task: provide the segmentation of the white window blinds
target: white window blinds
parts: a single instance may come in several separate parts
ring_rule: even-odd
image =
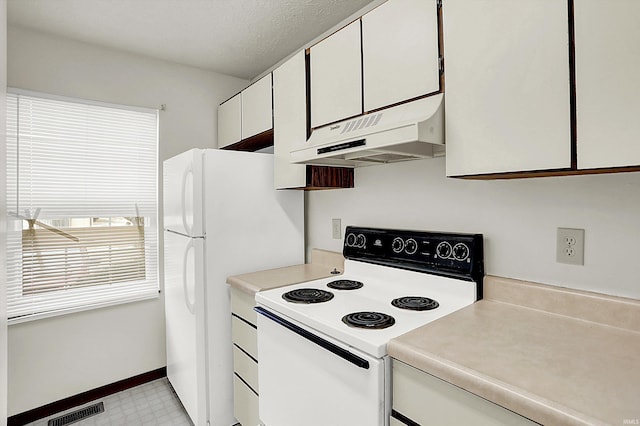
[[[7,101],[7,204],[10,227],[7,240],[8,311],[10,322],[14,322],[158,296],[157,170],[157,111],[136,109],[21,93],[9,93]]]

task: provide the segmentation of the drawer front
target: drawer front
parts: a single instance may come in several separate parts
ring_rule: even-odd
[[[258,392],[258,363],[235,346],[233,348],[234,370],[252,389]]]
[[[257,332],[255,328],[238,317],[232,316],[232,341],[256,359],[258,359],[257,336]]]
[[[392,417],[390,420],[390,426],[405,426],[405,424],[396,419]]]
[[[258,408],[258,396],[234,374],[234,417],[244,426],[257,426],[259,423]]]
[[[478,426],[498,426],[533,425],[537,424],[515,413],[478,396],[405,364],[394,360],[393,365],[393,409],[419,424],[472,424]]]
[[[232,287],[231,290],[231,312],[246,320],[254,325],[257,325],[256,312],[252,309],[255,305],[255,301],[254,297],[242,291]]]

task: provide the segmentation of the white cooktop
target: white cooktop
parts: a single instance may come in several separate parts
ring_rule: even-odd
[[[256,293],[257,304],[267,308],[285,319],[300,323],[317,333],[324,334],[375,357],[386,356],[386,344],[391,339],[473,303],[476,299],[476,286],[475,282],[443,277],[356,261],[346,260],[344,274]],[[344,315],[360,311],[370,311],[384,313],[392,316],[395,320],[395,324],[385,329],[362,329],[350,327],[341,321]],[[300,288],[313,288],[329,291],[335,295],[330,301],[313,304],[290,303],[282,298],[283,293]],[[428,311],[415,311],[397,308],[390,304],[393,299],[407,296],[417,296],[426,297],[436,300],[439,304],[438,308]],[[328,288],[327,283],[338,279],[361,281],[365,286],[355,290],[340,290]]]

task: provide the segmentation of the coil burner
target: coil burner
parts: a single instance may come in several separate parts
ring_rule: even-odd
[[[398,308],[403,309],[419,311],[423,311],[435,309],[439,306],[438,302],[432,299],[426,297],[408,296],[395,299],[390,303],[394,306]]]
[[[364,284],[362,282],[353,280],[336,280],[327,284],[327,288],[328,287],[332,289],[345,290],[353,290],[357,289],[362,288]]]
[[[382,329],[387,328],[395,324],[395,319],[390,315],[378,312],[356,312],[345,315],[341,321],[351,327],[369,329]]]
[[[326,302],[330,300],[334,297],[333,293],[321,289],[305,288],[292,290],[283,294],[282,298],[287,301],[293,303],[309,304]]]

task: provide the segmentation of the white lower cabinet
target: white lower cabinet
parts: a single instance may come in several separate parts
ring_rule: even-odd
[[[232,287],[231,292],[232,334],[234,369],[234,415],[242,426],[255,426],[259,424],[258,407],[258,379],[256,314],[253,310],[255,303],[252,296]]]
[[[393,359],[393,410],[411,421],[405,422],[392,417],[391,426],[410,424],[408,425],[442,425],[465,424],[477,426],[495,426],[536,425],[536,423],[502,407],[433,376],[401,362]]]

